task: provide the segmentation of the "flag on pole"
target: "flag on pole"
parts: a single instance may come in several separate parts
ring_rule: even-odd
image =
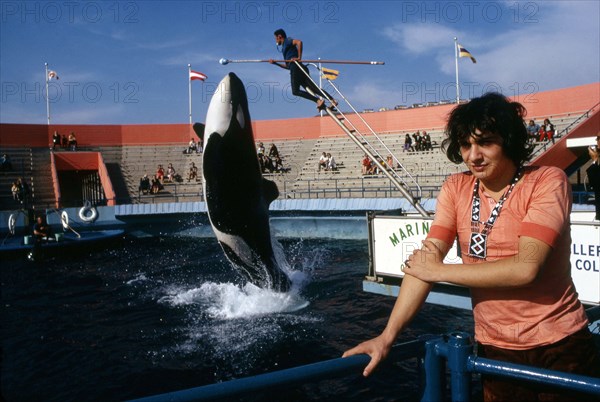
[[[330,80],[335,80],[339,75],[339,71],[337,70],[330,69],[322,67],[321,70],[323,78]]]
[[[48,73],[48,79],[50,80],[54,78],[54,79],[59,80],[59,76],[58,75],[55,71],[51,70],[49,70]]]
[[[189,72],[189,76],[190,80],[199,80],[203,81],[207,79],[207,76],[204,74],[203,73],[191,70]]]
[[[476,60],[468,50],[461,45],[457,43],[459,53],[459,57],[468,57],[473,61],[471,62],[476,63]]]

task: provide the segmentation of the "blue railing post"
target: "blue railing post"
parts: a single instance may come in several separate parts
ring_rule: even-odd
[[[443,396],[445,375],[444,370],[445,372],[444,358],[438,354],[438,345],[444,343],[444,339],[440,337],[438,338],[434,338],[425,342],[425,354],[424,358],[425,374],[425,385],[421,401],[424,402],[437,402],[443,400]]]
[[[468,370],[467,364],[468,358],[472,353],[473,349],[472,342],[470,335],[464,332],[454,332],[449,334],[447,351],[448,367],[450,371],[452,402],[470,401],[470,394],[471,374]]]

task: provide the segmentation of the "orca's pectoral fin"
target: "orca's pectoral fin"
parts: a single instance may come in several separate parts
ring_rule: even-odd
[[[264,197],[268,204],[269,204],[273,201],[279,197],[279,192],[276,184],[272,181],[263,178],[262,186],[263,188],[263,193]]]
[[[193,125],[193,129],[195,133],[201,141],[203,141],[205,132],[205,124],[201,123],[194,123]]]

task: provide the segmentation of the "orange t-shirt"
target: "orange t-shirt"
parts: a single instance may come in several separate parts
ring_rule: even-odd
[[[534,283],[526,287],[512,288],[471,288],[476,337],[479,342],[507,349],[523,350],[554,343],[587,326],[587,319],[571,278],[570,261],[570,216],[572,201],[570,187],[564,172],[554,167],[525,167],[523,175],[504,204],[500,214],[488,236],[487,245],[487,262],[517,255],[520,236],[532,237],[552,246],[552,251]],[[475,179],[470,172],[450,176],[443,186],[437,201],[436,213],[428,237],[439,239],[451,245],[457,235],[464,265],[486,262],[467,255],[471,231],[472,195]],[[480,187],[481,210],[480,220],[486,222],[497,202]]]

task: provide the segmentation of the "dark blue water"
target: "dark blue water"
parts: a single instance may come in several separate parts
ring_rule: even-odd
[[[151,238],[129,238],[103,249],[50,258],[40,265],[19,259],[2,262],[1,285],[2,395],[8,401],[118,401],[209,384],[339,357],[345,349],[379,333],[383,329],[394,302],[393,298],[364,293],[360,284],[366,272],[368,256],[366,241],[318,240],[281,240],[283,251],[294,274],[295,290],[284,296],[244,284],[225,259],[216,240],[165,235]],[[276,401],[344,400],[349,401],[389,401],[418,399],[418,373],[415,360],[402,363],[388,363],[369,379],[356,376],[310,384],[280,392],[248,396],[247,400]],[[427,305],[398,341],[411,340],[421,334],[446,332],[457,329],[470,331],[472,327],[471,312]]]

